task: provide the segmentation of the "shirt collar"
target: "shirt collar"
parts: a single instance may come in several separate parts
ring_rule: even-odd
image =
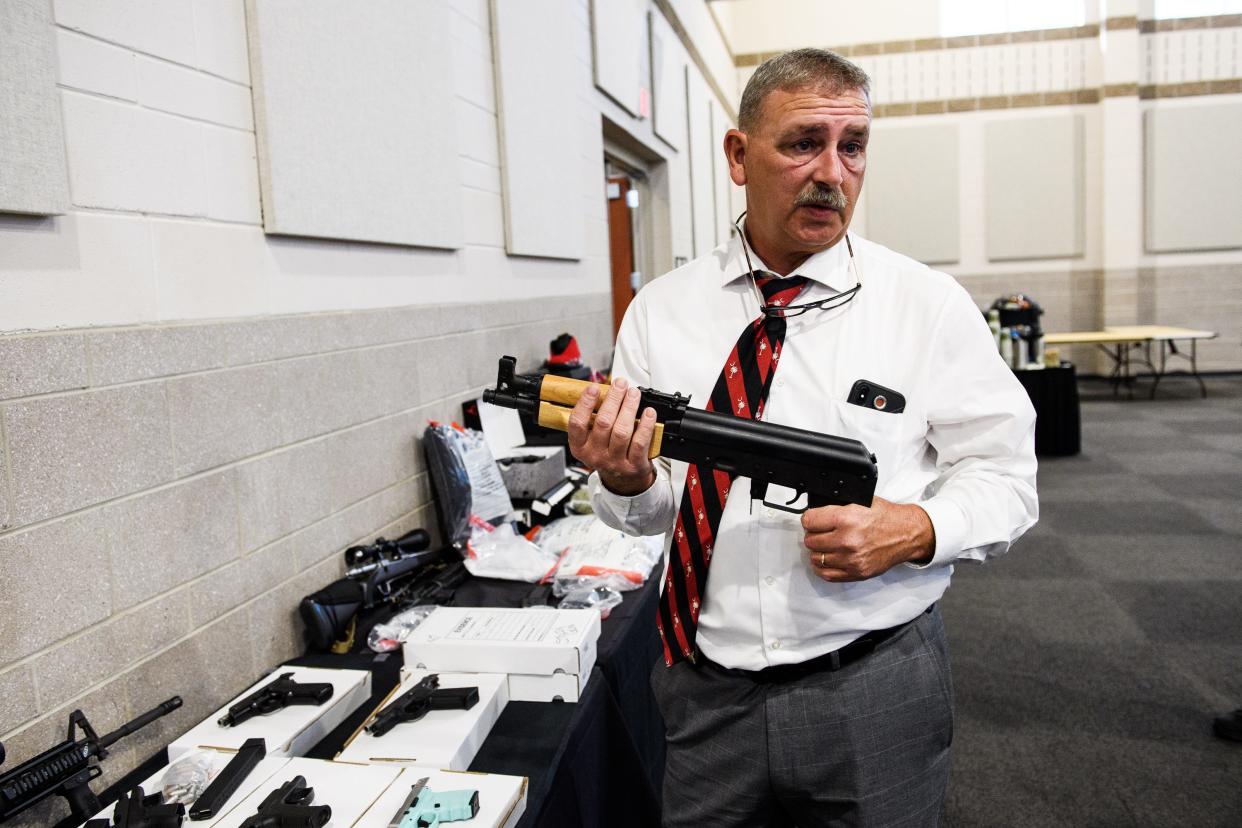
[[[840,292],[855,286],[855,276],[849,262],[849,248],[843,239],[834,246],[811,256],[792,273],[786,276],[801,276]],[[722,285],[727,285],[747,275],[749,270],[743,249],[741,232],[732,235],[722,271]],[[774,272],[756,253],[753,248],[749,248],[751,262],[756,269]]]

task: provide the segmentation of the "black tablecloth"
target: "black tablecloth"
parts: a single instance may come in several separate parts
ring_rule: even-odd
[[[596,666],[578,703],[509,702],[470,766],[470,770],[528,777],[527,808],[518,828],[589,828],[593,826],[658,826],[660,793],[664,761],[664,732],[647,677],[661,650],[654,620],[658,595],[658,579],[653,578],[641,589],[625,594],[623,602],[602,622]],[[401,653],[374,654],[365,647],[367,631],[390,613],[382,608],[360,617],[354,651],[348,654],[308,654],[287,663],[300,666],[369,670],[372,675],[371,698],[306,753],[309,758],[332,759],[400,680]],[[460,587],[453,602],[459,606],[519,606],[532,587],[528,584],[471,578]],[[111,802],[167,763],[167,752],[161,750],[101,795]]]
[[[1015,374],[1028,393],[1037,414],[1035,441],[1036,454],[1048,456],[1065,456],[1079,453],[1081,441],[1080,432],[1080,411],[1075,369],[1071,363],[1062,363],[1060,367],[1037,370],[1017,370]]]
[[[664,730],[647,679],[661,649],[654,620],[659,581],[653,577],[641,589],[625,594],[625,600],[602,622],[596,666],[578,703],[509,702],[472,763],[469,770],[528,777],[527,808],[518,828],[558,828],[562,826],[642,826],[659,824],[659,794],[664,762]],[[377,655],[365,649],[366,631],[386,614],[381,612],[361,618],[355,652],[346,655],[312,654],[288,662],[295,665],[371,670],[372,698],[308,752],[311,758],[331,759],[399,681],[401,652]],[[457,606],[517,607],[531,590],[530,584],[471,578],[458,589],[453,603]]]

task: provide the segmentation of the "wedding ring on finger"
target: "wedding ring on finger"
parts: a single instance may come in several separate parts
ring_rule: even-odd
[[[819,556],[819,568],[826,568],[826,552],[821,552]]]

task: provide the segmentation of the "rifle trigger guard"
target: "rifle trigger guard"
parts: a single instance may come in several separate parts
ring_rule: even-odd
[[[788,504],[794,503],[802,497],[803,493],[799,492],[788,503],[783,505],[762,499],[762,505],[788,513],[800,515],[807,511],[810,507],[809,505],[801,508],[790,508]]]

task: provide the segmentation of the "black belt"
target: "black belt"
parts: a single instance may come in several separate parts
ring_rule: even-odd
[[[773,665],[756,671],[722,666],[709,659],[700,651],[695,654],[694,664],[709,667],[716,671],[733,676],[747,678],[758,683],[784,682],[798,679],[822,671],[835,671],[868,655],[882,643],[898,634],[917,621],[917,618],[890,628],[869,632],[839,649],[796,664]],[[921,614],[929,614],[935,607],[934,603]]]

